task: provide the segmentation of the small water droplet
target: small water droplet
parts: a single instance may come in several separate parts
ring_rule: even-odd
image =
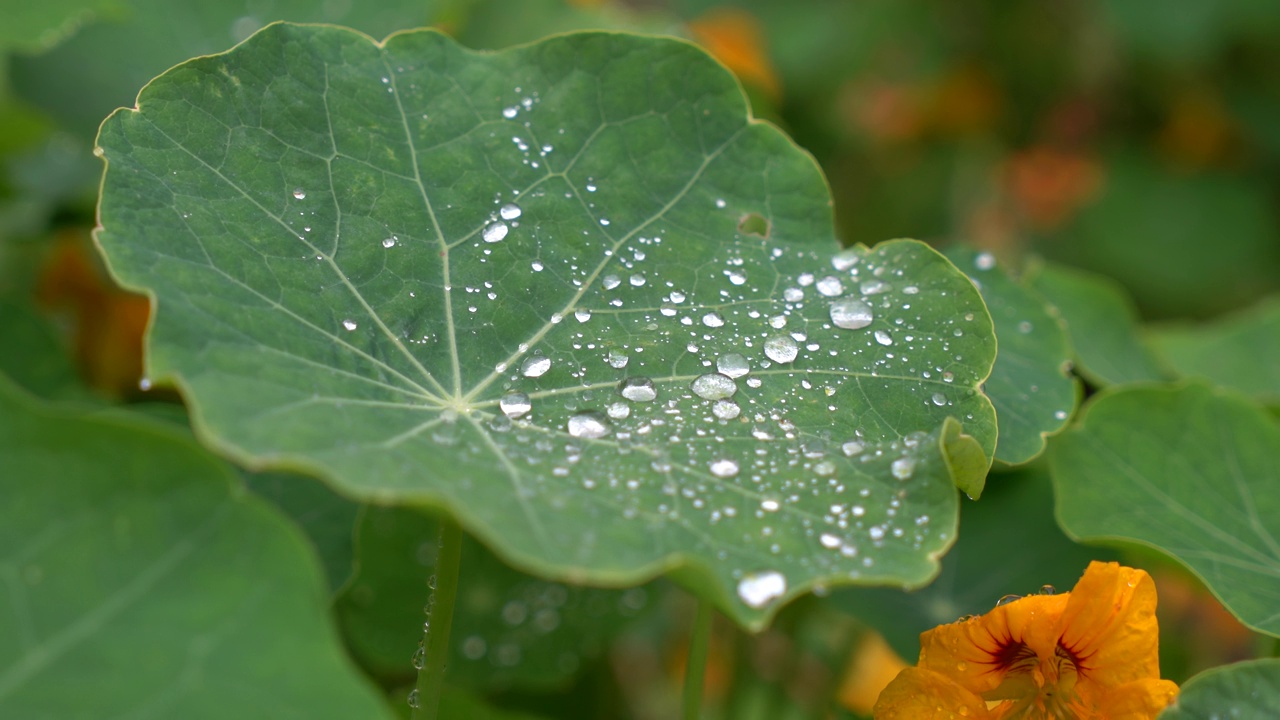
[[[589,439],[601,438],[610,434],[612,429],[608,419],[600,413],[589,411],[576,414],[570,417],[567,424],[569,434],[574,437]]]
[[[989,252],[982,252],[975,257],[974,264],[977,269],[985,271],[990,270],[996,266],[996,260],[994,255]]]
[[[1033,329],[1033,324],[1028,321],[1023,321],[1018,324],[1017,328],[1020,333],[1026,334],[1030,333]]]
[[[802,301],[804,298],[804,291],[799,288],[793,287],[789,287],[784,290],[783,297],[785,301],[794,303]]]
[[[713,311],[703,315],[702,322],[706,327],[717,328],[722,327],[725,323],[724,318],[718,313]]]
[[[843,272],[850,269],[860,261],[861,257],[859,253],[855,250],[849,249],[836,254],[831,261],[832,266],[835,270]]]
[[[611,419],[618,420],[624,419],[630,416],[631,412],[631,407],[629,403],[618,401],[607,406],[606,413]]]
[[[849,440],[841,445],[841,450],[848,458],[861,453],[866,448],[863,442],[856,440]]]
[[[711,462],[708,467],[712,475],[721,478],[728,478],[736,476],[740,470],[739,465],[735,460],[729,459],[719,459]]]
[[[1058,593],[1056,587],[1050,584],[1046,584],[1041,586],[1040,590],[1037,592],[1041,595],[1053,595]]]
[[[1016,601],[1022,599],[1022,596],[1014,594],[1009,594],[1001,597],[996,603],[995,607],[1000,607]]]
[[[607,357],[607,361],[610,366],[616,369],[621,369],[626,367],[629,362],[629,356],[624,352],[615,348],[609,350]]]
[[[518,112],[518,107],[514,106],[510,106],[502,110],[502,114],[504,118],[510,119],[514,119]]]
[[[346,331],[352,331],[356,330],[358,326],[356,322],[350,319],[346,319],[342,321],[342,325]]]
[[[630,285],[634,287],[640,287],[645,285],[646,279],[644,275],[639,273],[635,273],[630,276],[629,281]]]
[[[883,330],[877,330],[874,334],[876,342],[883,346],[889,346],[893,344],[893,340],[889,333]]]
[[[720,373],[709,373],[700,376],[693,381],[690,386],[693,392],[700,397],[707,400],[716,400],[728,398],[737,393],[737,386],[733,379]]]
[[[602,280],[603,289],[610,290],[617,288],[621,283],[621,279],[616,275],[610,274],[612,275],[606,275]]]
[[[785,594],[787,587],[785,576],[778,572],[770,570],[746,575],[738,583],[737,592],[740,599],[751,608],[761,608]]]
[[[551,366],[551,362],[550,358],[540,355],[536,355],[528,357],[524,360],[521,366],[521,374],[526,377],[534,378],[539,377],[547,372]]]
[[[638,376],[627,378],[619,385],[618,392],[623,397],[634,402],[650,402],[657,398],[656,386],[650,378]]]
[[[828,297],[836,297],[842,294],[844,291],[843,285],[839,279],[833,276],[827,276],[818,280],[815,287],[821,295]]]
[[[730,399],[716,400],[712,407],[712,413],[718,418],[724,420],[730,420],[735,418],[742,412],[737,403]]]
[[[426,650],[421,641],[420,641],[413,655],[411,660],[413,667],[417,670],[421,670],[425,666]]]
[[[891,467],[891,471],[895,478],[902,480],[910,479],[915,469],[915,460],[910,458],[900,458],[892,462]]]
[[[505,394],[499,401],[499,408],[508,418],[515,419],[522,417],[531,410],[531,402],[529,396],[522,392],[513,391]]]
[[[293,192],[293,198],[300,200],[305,199],[306,193],[304,189],[300,188],[296,188]]]
[[[938,406],[942,406],[947,403],[947,399],[945,395],[941,393],[934,393],[931,398],[934,405]]]
[[[499,211],[499,214],[502,219],[508,221],[518,219],[522,214],[522,209],[517,205],[513,203],[509,203],[502,206]]]
[[[575,319],[580,323],[584,323],[591,319],[592,315],[590,309],[580,308],[575,310],[574,315]]]
[[[853,298],[846,298],[832,302],[830,308],[830,316],[832,323],[838,327],[846,329],[858,329],[868,326],[875,318],[871,307],[861,300]]]
[[[835,535],[828,533],[823,533],[819,538],[820,544],[824,547],[830,549],[837,549],[842,543],[841,539]]]
[[[791,363],[797,358],[799,349],[795,340],[787,335],[777,335],[767,339],[764,344],[764,352],[767,357],[775,362],[782,363]]]
[[[485,227],[482,233],[483,240],[488,243],[495,243],[501,241],[507,236],[509,229],[505,222],[498,221],[490,224]]]
[[[728,353],[718,357],[716,363],[716,367],[719,373],[731,378],[737,378],[749,373],[750,369],[750,362],[744,355],[737,353]]]

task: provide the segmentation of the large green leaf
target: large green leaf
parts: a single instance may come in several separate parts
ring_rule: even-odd
[[[1175,703],[1159,715],[1159,720],[1271,720],[1276,717],[1276,709],[1280,707],[1280,659],[1264,659],[1232,664],[1206,671],[1190,679],[1182,687]]]
[[[1046,437],[1061,430],[1074,410],[1079,392],[1078,384],[1070,374],[1071,356],[1070,344],[1062,322],[1039,295],[1013,280],[996,262],[992,254],[954,245],[946,255],[976,283],[992,316],[998,341],[998,352],[994,368],[983,389],[996,408],[998,424],[997,460],[1010,464],[1020,464],[1032,460],[1044,451]]]
[[[1280,405],[1280,301],[1273,300],[1212,324],[1199,327],[1163,328],[1149,335],[1152,344],[1163,359],[1179,374],[1204,378],[1246,394],[1264,403]]]
[[[1049,301],[1058,311],[1065,322],[1076,356],[1076,368],[1085,379],[1095,386],[1163,379],[1164,374],[1152,352],[1142,341],[1138,326],[1138,317],[1132,301],[1123,287],[1106,277],[1061,266],[1044,265],[1030,270],[1025,282]]]
[[[345,658],[327,612],[318,565],[300,535],[266,506],[244,495],[232,470],[176,429],[123,415],[91,417],[47,408],[24,396],[0,377],[0,574],[6,585],[0,607],[0,716],[27,720],[120,717],[180,717],[367,718],[390,717],[381,699]]]
[[[476,542],[467,540],[462,551],[462,571],[450,634],[451,644],[448,668],[449,682],[480,689],[537,688],[561,684],[602,654],[610,637],[651,604],[653,587],[610,590],[587,588],[541,580],[509,569]],[[362,514],[357,527],[357,572],[336,603],[338,618],[355,657],[370,673],[388,680],[410,680],[417,674],[410,660],[423,636],[424,608],[432,592],[428,582],[434,571],[439,526],[435,519],[410,509],[368,507]]]
[[[474,54],[432,31],[395,35],[382,46],[341,28],[276,25],[227,54],[185,63],[147,86],[138,111],[120,111],[105,123],[99,141],[107,162],[98,239],[121,281],[152,293],[158,304],[147,357],[153,379],[178,382],[191,400],[198,434],[247,462],[309,467],[359,497],[443,505],[511,562],[539,574],[628,584],[674,568],[739,621],[759,627],[778,604],[815,583],[923,583],[953,538],[958,485],[976,496],[996,440],[992,406],[978,390],[994,359],[991,320],[975,288],[943,256],[912,240],[841,251],[833,238],[827,188],[814,162],[771,125],[751,121],[734,78],[699,50],[676,40],[599,33],[571,35],[498,54]],[[961,420],[970,438],[942,428],[946,417]]]
[[[1062,533],[1053,517],[1054,497],[1047,470],[1041,462],[1013,472],[992,475],[981,502],[965,504],[962,510],[962,532],[954,548],[943,558],[941,574],[927,587],[909,593],[885,588],[849,589],[832,592],[831,602],[877,629],[903,658],[915,658],[919,651],[919,634],[933,627],[952,622],[965,615],[987,613],[1002,596],[1033,594],[1046,585],[1069,591],[1091,560],[1114,558],[1111,552],[1074,543]],[[1010,542],[1016,542],[1020,550],[1010,553]]]
[[[352,575],[354,560],[354,536],[357,519],[361,506],[339,495],[326,485],[311,478],[290,473],[274,472],[245,473],[245,483],[247,487],[276,505],[281,511],[294,520],[310,540],[322,563],[331,591],[336,593]]]
[[[1195,384],[1178,387],[1131,387],[1101,394],[1087,405],[1081,422],[1053,443],[1050,454],[1061,522],[1067,533],[1082,540],[1131,540],[1160,550],[1186,564],[1243,623],[1261,631],[1280,636],[1280,492],[1280,467],[1274,456],[1280,445],[1280,429],[1262,410],[1240,397]]]

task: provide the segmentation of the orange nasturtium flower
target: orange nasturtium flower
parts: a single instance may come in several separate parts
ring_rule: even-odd
[[[873,711],[876,720],[1151,720],[1176,697],[1178,686],[1159,677],[1155,586],[1147,572],[1110,563],[1092,562],[1071,592],[1028,596],[996,607],[986,615],[965,619],[922,633],[919,663],[902,671],[882,692]]]

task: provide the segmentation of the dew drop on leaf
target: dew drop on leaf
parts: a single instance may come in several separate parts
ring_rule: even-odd
[[[888,346],[893,344],[893,340],[889,333],[883,330],[877,330],[874,334],[876,342],[883,346]]]
[[[728,353],[717,358],[716,365],[718,372],[730,378],[736,378],[747,374],[750,370],[750,364],[748,359],[744,355],[737,353]]]
[[[718,313],[713,311],[703,315],[702,322],[706,327],[717,328],[722,327],[725,323],[724,318]]]
[[[845,298],[831,302],[830,317],[833,324],[839,328],[848,329],[858,329],[868,326],[875,318],[871,307],[861,300],[853,298]]]
[[[348,331],[352,331],[356,330],[358,326],[356,322],[350,319],[346,319],[342,321],[343,328]]]
[[[730,420],[735,418],[741,413],[741,409],[734,400],[722,399],[716,401],[712,407],[712,413],[718,418],[724,420]]]
[[[767,357],[775,362],[782,363],[791,363],[797,358],[799,349],[795,340],[788,335],[777,335],[767,339],[764,344],[764,352]]]
[[[522,214],[522,209],[517,205],[513,203],[509,203],[502,206],[499,211],[499,214],[502,219],[507,221],[518,219]]]
[[[786,593],[787,585],[785,577],[779,572],[770,570],[746,575],[738,583],[737,592],[740,599],[751,608],[761,608]]]
[[[709,470],[712,475],[721,478],[730,478],[736,476],[740,470],[739,464],[735,461],[731,459],[719,459],[709,463]]]
[[[842,294],[844,290],[843,285],[838,278],[831,276],[827,276],[817,281],[815,287],[821,295],[828,297],[836,297]]]
[[[305,199],[306,193],[304,189],[300,188],[296,188],[293,192],[293,198],[300,200]]]
[[[636,402],[649,402],[654,400],[657,395],[656,389],[652,379],[645,377],[632,377],[623,380],[619,387],[619,394],[626,399]]]
[[[498,221],[490,224],[485,227],[482,233],[483,240],[488,243],[495,243],[501,241],[507,236],[509,229],[505,222]]]
[[[607,356],[607,361],[610,366],[616,369],[621,369],[626,367],[629,362],[629,356],[624,352],[615,348],[610,350]]]
[[[737,386],[733,379],[719,373],[709,373],[700,376],[693,381],[690,386],[693,392],[700,397],[707,400],[718,400],[728,398],[737,393]]]
[[[608,419],[600,413],[590,411],[576,414],[570,417],[568,421],[568,431],[571,436],[579,438],[590,439],[602,438],[610,434],[612,429]]]
[[[551,360],[547,356],[535,355],[525,359],[521,366],[521,374],[526,377],[534,378],[539,377],[547,372],[551,366]]]
[[[504,394],[499,402],[499,408],[508,418],[515,419],[522,417],[531,410],[531,402],[529,396],[522,392],[513,392],[515,391]]]

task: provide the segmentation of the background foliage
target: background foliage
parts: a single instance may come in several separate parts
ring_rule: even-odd
[[[959,539],[930,588],[904,596],[900,589],[820,589],[783,607],[767,631],[748,637],[727,621],[717,626],[708,673],[709,717],[822,717],[867,711],[856,679],[877,631],[909,662],[917,632],[1050,583],[1068,588],[1090,558],[1117,558],[1152,570],[1160,587],[1163,673],[1180,682],[1205,669],[1271,652],[1276,595],[1268,584],[1200,564],[1217,552],[1265,578],[1276,575],[1274,449],[1280,345],[1275,298],[1280,286],[1280,17],[1266,0],[1196,1],[1171,14],[1157,5],[1106,0],[1043,4],[909,0],[893,3],[531,0],[159,3],[146,0],[28,3],[5,0],[0,121],[0,356],[9,444],[27,447],[49,422],[86,444],[108,442],[126,460],[129,446],[161,465],[173,452],[199,455],[210,476],[186,486],[221,523],[271,536],[273,552],[249,559],[229,544],[218,548],[290,588],[297,613],[243,599],[236,581],[192,564],[192,579],[150,599],[184,637],[216,638],[229,621],[291,623],[325,646],[296,647],[299,674],[335,673],[334,696],[289,699],[287,684],[272,684],[271,697],[314,718],[383,693],[399,713],[414,672],[410,659],[433,556],[408,538],[430,535],[433,518],[419,509],[377,507],[307,477],[234,467],[191,442],[186,411],[175,391],[143,382],[141,348],[148,303],[114,287],[90,242],[102,165],[91,155],[98,123],[116,107],[130,106],[143,84],[186,58],[225,50],[273,20],[345,24],[379,39],[402,28],[435,25],[472,49],[500,49],[566,30],[604,28],[672,34],[700,43],[739,77],[755,115],[773,121],[815,157],[831,187],[837,238],[847,245],[909,236],[939,248],[981,286],[1002,350],[986,390],[996,408],[1001,440],[983,498],[961,506]],[[461,716],[605,717],[625,706],[635,719],[674,715],[691,607],[688,591],[662,580],[638,588],[592,589],[521,574],[477,544],[466,546],[465,616],[455,628],[457,687],[446,701]],[[6,582],[35,599],[80,593],[110,605],[111,567],[86,575],[99,548],[82,538],[86,528],[146,524],[158,486],[122,488],[117,506],[72,508],[58,496],[80,486],[26,487],[36,469],[5,463],[0,472],[6,519],[0,561]],[[40,637],[75,628],[76,607],[40,622],[27,648],[0,652],[0,710],[38,708],[60,678],[31,680]],[[1275,694],[1275,663],[1263,662],[1207,674],[1188,687],[1188,718],[1203,706],[1223,710],[1248,687]],[[43,534],[74,516],[80,528],[57,541],[68,570],[40,560]],[[197,582],[217,589],[224,613],[180,600]],[[19,604],[0,604],[0,636],[21,637]],[[162,667],[164,659],[123,642],[112,651]],[[1165,425],[1150,423],[1152,402],[1169,405]],[[156,678],[153,688],[199,687],[171,678]],[[1212,530],[1250,526],[1244,542]],[[180,696],[142,688],[158,704]],[[237,678],[213,673],[208,688]],[[64,403],[51,410],[28,396]],[[1110,504],[1125,517],[1098,516]],[[110,653],[96,667],[119,668]]]

